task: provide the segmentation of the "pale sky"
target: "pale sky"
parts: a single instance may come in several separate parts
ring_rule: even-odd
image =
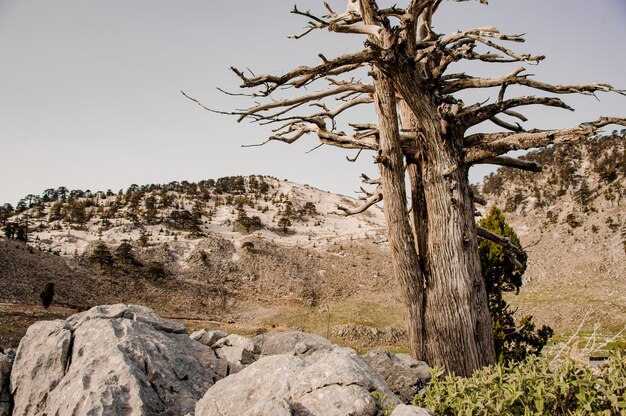
[[[317,32],[300,41],[286,39],[289,34],[299,33],[307,21],[289,13],[296,1],[302,9],[321,10],[322,1],[300,0],[232,0],[227,2],[211,0],[0,0],[0,201],[14,204],[29,193],[40,194],[44,189],[64,186],[70,189],[117,190],[133,184],[165,183],[184,180],[193,181],[232,175],[265,174],[349,195],[359,187],[359,173],[376,174],[369,154],[356,163],[347,163],[344,157],[355,153],[325,147],[309,154],[304,153],[317,144],[313,136],[294,146],[275,142],[263,147],[245,148],[241,145],[262,142],[269,130],[205,111],[179,94],[181,89],[209,106],[226,110],[246,106],[250,102],[221,95],[216,86],[236,92],[239,80],[227,69],[231,66],[278,74],[298,65],[319,63],[318,52],[330,57],[361,48],[362,37]],[[546,54],[547,60],[530,70],[538,80],[565,83],[607,82],[626,89],[626,0],[491,0],[489,4],[444,2],[433,24],[438,33],[480,26],[496,26],[507,33],[527,33],[527,42],[514,48],[521,53]],[[600,95],[600,101],[589,98],[564,98],[578,110],[574,113],[551,109],[525,111],[531,118],[527,128],[567,127],[603,115],[626,116],[626,96]],[[328,1],[337,10],[344,10],[345,0]],[[378,0],[382,7],[406,2]],[[498,74],[509,73],[511,68],[500,65]],[[482,176],[483,171],[473,174],[473,181]]]

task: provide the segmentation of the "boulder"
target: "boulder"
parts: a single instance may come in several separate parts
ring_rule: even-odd
[[[260,345],[260,354],[266,356],[270,355],[287,354],[297,355],[322,349],[331,349],[332,345],[330,341],[318,335],[305,333],[297,331],[287,331],[283,332],[274,332],[262,334],[253,339]]]
[[[403,404],[394,408],[390,416],[432,416],[432,413],[425,409],[413,406]]]
[[[209,331],[203,329],[198,331],[193,332],[190,336],[193,339],[207,346],[212,347],[219,340],[228,336],[227,332],[217,330]]]
[[[12,399],[10,391],[10,377],[12,365],[12,359],[8,354],[0,353],[0,416],[10,416],[12,408]]]
[[[396,355],[388,351],[380,349],[376,349],[368,352],[363,356],[364,360],[385,380],[391,390],[405,403],[409,403],[413,398],[425,385],[430,379],[429,367],[425,363],[417,360],[406,354],[396,356]]]
[[[227,336],[220,339],[213,344],[213,349],[220,348],[227,346],[230,347],[240,347],[248,351],[253,354],[259,354],[261,350],[260,345],[256,340],[252,340],[246,337],[236,334],[232,334]]]
[[[236,373],[240,371],[244,368],[258,359],[260,350],[259,344],[253,340],[236,334],[232,334],[220,338],[211,345],[218,358],[223,362],[227,364],[227,375]],[[209,333],[208,332],[201,337],[203,338]]]
[[[335,347],[310,352],[304,355],[295,355],[286,354],[263,357],[236,374],[217,382],[196,405],[195,416],[219,415],[223,416],[248,415],[287,415],[298,414],[331,416],[352,414],[357,415],[375,415],[381,410],[378,402],[371,393],[376,391],[387,397],[386,405],[393,406],[401,403],[385,383],[363,359],[352,349]]]
[[[88,415],[182,415],[193,411],[196,403],[220,377],[216,371],[220,361],[210,348],[189,338],[183,326],[160,318],[151,309],[132,305],[115,305],[98,307],[61,321],[38,322],[29,328],[18,349],[11,377],[11,390],[14,397],[14,415]]]

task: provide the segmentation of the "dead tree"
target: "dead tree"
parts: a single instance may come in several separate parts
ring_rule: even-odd
[[[432,19],[441,0],[406,0],[406,7],[379,8],[374,0],[350,0],[346,11],[338,15],[324,2],[329,14],[321,16],[294,8],[293,13],[309,19],[308,29],[292,38],[299,38],[319,29],[341,34],[359,34],[365,37],[364,49],[331,59],[321,55],[319,65],[297,67],[281,75],[254,75],[232,68],[256,103],[247,109],[225,113],[262,124],[275,126],[269,141],[292,143],[307,135],[315,135],[323,145],[374,152],[374,160],[380,171],[380,179],[365,181],[378,186],[358,209],[344,209],[346,215],[360,212],[383,199],[394,271],[404,299],[411,352],[416,357],[460,375],[469,375],[475,370],[496,361],[489,311],[477,248],[479,238],[492,239],[506,247],[506,241],[476,228],[474,203],[481,198],[472,195],[468,181],[468,170],[472,165],[487,163],[534,171],[541,170],[537,164],[505,157],[508,151],[541,147],[592,136],[609,124],[626,125],[626,119],[602,118],[562,130],[528,130],[521,124],[527,121],[519,109],[535,105],[572,109],[559,98],[530,95],[508,97],[508,86],[521,86],[544,93],[593,95],[600,92],[624,93],[606,84],[552,85],[532,79],[523,66],[501,77],[482,77],[464,73],[449,73],[449,65],[462,61],[480,61],[486,64],[507,63],[538,64],[544,57],[517,53],[507,44],[524,42],[523,36],[502,34],[494,27],[475,28],[445,35],[435,34],[432,29]],[[357,124],[343,125],[341,118],[353,109],[368,105],[375,106],[378,119],[376,124]],[[499,89],[493,101],[467,105],[456,96],[463,90],[489,88]],[[468,129],[488,120],[499,128],[497,133],[467,134]],[[410,190],[404,185],[408,174]]]

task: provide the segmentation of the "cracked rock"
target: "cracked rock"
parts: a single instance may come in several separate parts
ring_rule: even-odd
[[[296,355],[303,354],[323,349],[331,349],[332,345],[330,341],[318,335],[305,333],[297,331],[287,331],[283,332],[277,332],[267,333],[253,338],[261,347],[261,355],[267,355],[289,354]]]
[[[87,312],[73,316],[64,321],[38,322],[29,328],[18,349],[11,377],[11,390],[14,396],[14,415],[129,415],[182,415],[193,411],[196,403],[220,376],[213,369],[219,361],[210,348],[189,338],[180,325],[160,318],[151,309],[129,305],[114,305],[94,308]]]
[[[396,355],[388,351],[381,349],[377,349],[368,352],[363,356],[364,360],[385,380],[392,391],[405,403],[409,403],[413,398],[430,380],[430,375],[428,366],[423,362],[417,360],[406,354],[402,354]]]
[[[280,415],[303,414],[311,416],[322,415],[327,416],[352,414],[357,415],[375,415],[380,411],[379,404],[371,393],[375,391],[387,396],[386,406],[401,404],[400,401],[367,363],[352,349],[335,347],[296,356],[285,354],[264,357],[237,373],[217,382],[196,405],[195,416],[221,415],[222,416],[275,414]],[[259,409],[276,409],[271,413],[259,412]]]
[[[228,335],[226,332],[217,330],[209,331],[204,329],[194,332],[189,336],[193,339],[201,343],[210,347],[213,347],[216,342],[223,338],[227,337]]]

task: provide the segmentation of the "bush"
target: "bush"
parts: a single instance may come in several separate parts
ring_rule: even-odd
[[[435,370],[433,380],[423,395],[419,395],[414,398],[414,404],[425,407],[441,416],[464,415],[603,415],[609,416],[626,414],[626,358],[619,352],[615,352],[599,373],[592,368],[569,359],[553,364],[545,357],[532,357],[525,361],[505,366],[492,366],[477,372],[470,378],[455,377],[450,375],[444,376],[443,371]]]
[[[50,306],[53,300],[55,294],[54,291],[54,283],[50,282],[44,286],[44,288],[40,294],[40,299],[43,307],[46,309]]]

